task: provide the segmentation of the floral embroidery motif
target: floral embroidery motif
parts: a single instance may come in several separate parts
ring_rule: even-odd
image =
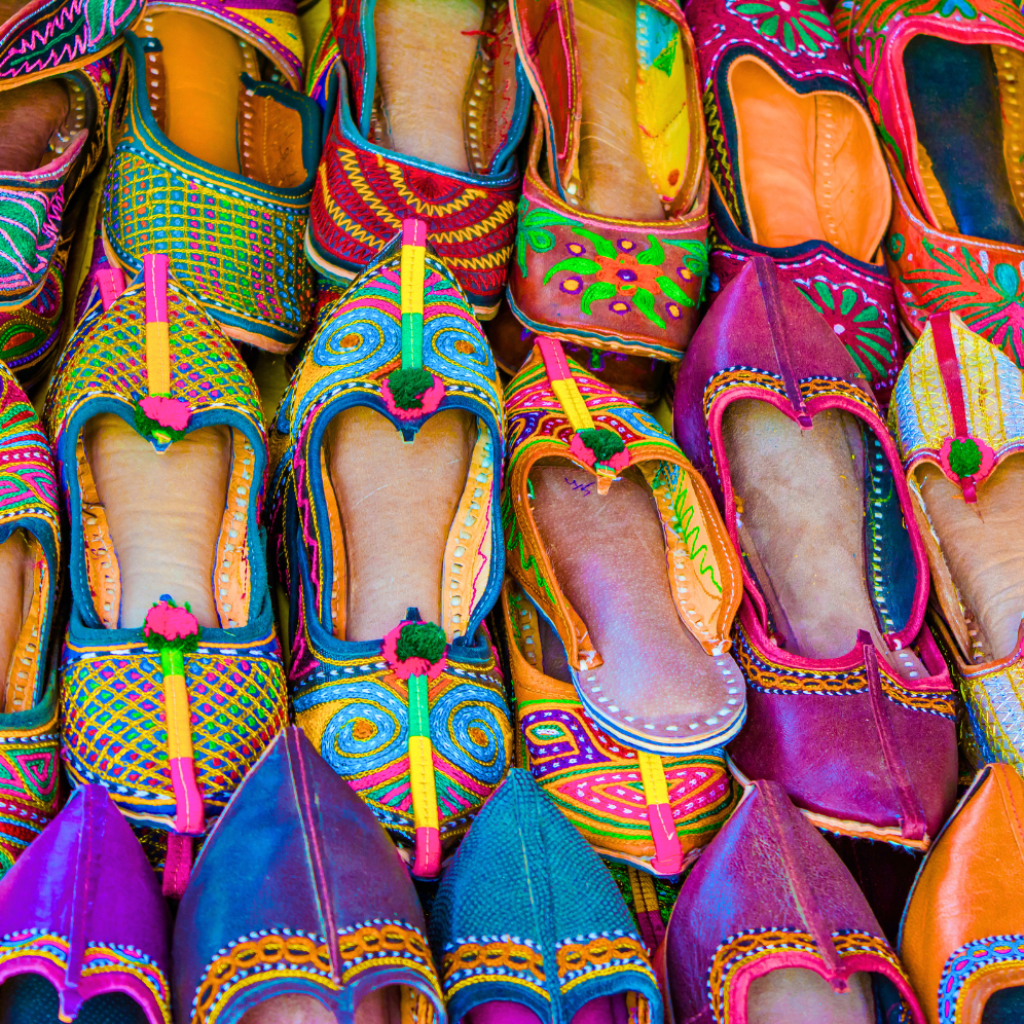
[[[781,46],[789,53],[802,52],[811,56],[818,56],[835,45],[835,36],[827,14],[816,0],[746,0],[746,2],[728,4],[730,11],[750,22],[762,37]]]
[[[970,981],[975,974],[1001,964],[1014,963],[1024,965],[1024,935],[991,936],[968,943],[956,950],[947,961],[938,987],[939,1003],[939,1024],[952,1024],[959,1019],[964,995]]]
[[[819,314],[825,318],[849,352],[863,375],[869,380],[886,379],[894,365],[893,350],[893,334],[884,311],[860,290],[849,285],[837,285],[821,276],[811,280],[795,280],[796,285]]]
[[[546,286],[556,274],[569,274],[557,284],[563,293],[579,298],[581,313],[592,316],[594,302],[608,301],[608,311],[623,316],[636,309],[655,326],[665,329],[666,321],[655,307],[658,296],[664,299],[664,312],[673,320],[679,320],[685,307],[696,307],[703,299],[703,282],[708,270],[707,245],[699,240],[660,239],[654,234],[647,234],[647,249],[631,238],[609,239],[568,218],[541,208],[530,209],[525,196],[519,206],[520,219],[517,240],[517,259],[523,277],[527,277],[527,252],[549,253],[556,244],[555,234],[547,229],[556,225],[567,225],[582,241],[565,243],[566,256],[548,268],[543,279]],[[675,280],[667,273],[665,244],[684,252],[682,264],[674,269]],[[696,299],[690,297],[682,286],[696,278],[701,281],[701,291]]]
[[[937,245],[925,234],[920,239],[923,253],[928,259],[915,265],[902,260],[907,242],[902,234],[892,233],[887,240],[888,255],[896,263],[896,282],[910,287],[911,294],[902,296],[902,300],[922,322],[932,313],[953,309],[968,327],[984,336],[1013,360],[1018,367],[1024,367],[1024,285],[1019,268],[1007,262],[993,263],[987,251],[965,244],[947,249]]]

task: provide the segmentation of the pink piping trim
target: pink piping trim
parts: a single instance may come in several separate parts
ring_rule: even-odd
[[[201,834],[204,830],[204,807],[195,776],[195,766],[193,758],[169,758],[169,767],[175,794],[177,809],[175,821],[175,831],[184,834]]]
[[[101,301],[104,311],[108,311],[125,290],[126,286],[124,273],[120,267],[109,267],[98,270],[96,276],[100,291]]]
[[[553,382],[572,378],[564,351],[560,343],[555,339],[539,334],[534,340],[541,354],[549,380]]]
[[[736,511],[728,458],[722,438],[722,421],[726,407],[737,399],[750,398],[771,404],[798,423],[795,413],[786,398],[766,389],[754,386],[728,388],[715,399],[708,414],[707,426],[714,459],[719,471],[723,496],[725,525],[738,551],[740,546],[736,523]],[[789,653],[772,645],[765,631],[766,607],[745,565],[743,569],[746,600],[742,602],[739,614],[745,629],[759,647],[772,649],[773,660],[800,670],[821,668],[840,669],[852,668],[861,662],[857,646],[849,654],[837,659],[811,659]],[[849,412],[872,428],[888,459],[902,509],[911,508],[911,499],[899,455],[891,435],[880,419],[876,423],[865,417],[864,407],[841,396],[827,395],[814,398],[807,405],[808,416],[833,407]],[[902,647],[909,645],[920,633],[926,610],[930,584],[930,572],[923,543],[913,516],[906,516],[917,572],[917,583],[911,614],[904,629],[887,637]],[[756,615],[748,610],[751,602],[757,609]]]
[[[175,832],[168,834],[168,841],[162,884],[162,892],[164,896],[180,899],[186,889],[191,871],[193,858],[192,837]]]
[[[402,221],[402,244],[406,245],[425,246],[427,237],[427,227],[424,221],[412,218],[407,218]]]

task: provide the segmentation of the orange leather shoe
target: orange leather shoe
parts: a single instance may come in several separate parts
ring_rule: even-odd
[[[931,1024],[1010,1024],[1024,1019],[1024,781],[1009,765],[991,764],[982,769],[933,846],[916,879],[901,926],[900,956]]]

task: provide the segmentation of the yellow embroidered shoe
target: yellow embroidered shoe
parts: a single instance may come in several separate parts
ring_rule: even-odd
[[[509,457],[502,507],[509,571],[556,636],[550,660],[573,684],[587,714],[606,734],[637,750],[671,757],[723,746],[741,730],[746,708],[742,675],[729,653],[730,630],[742,594],[740,564],[705,483],[654,419],[567,359],[557,341],[541,336],[527,365],[510,383],[507,394]],[[557,675],[545,659],[545,674]]]
[[[1024,546],[1018,526],[1024,493],[1024,376],[1011,359],[952,313],[932,316],[898,378],[890,411],[890,425],[899,446],[931,568],[934,596],[938,606],[937,635],[966,704],[961,737],[966,754],[976,768],[993,761],[1008,761],[1024,774],[1024,596]]]
[[[633,865],[658,876],[673,877],[694,861],[729,816],[738,797],[721,750],[670,757],[636,751],[608,735],[586,712],[571,682],[546,674],[544,662],[551,657],[550,629],[513,579],[506,579],[502,597],[519,733],[517,764],[529,772],[602,857]]]
[[[168,272],[166,256],[152,255],[124,292],[108,289],[91,305],[61,358],[48,396],[46,419],[55,447],[70,524],[70,619],[60,664],[64,763],[73,784],[104,784],[164,871],[164,892],[179,896],[188,877],[194,839],[204,837],[248,769],[287,720],[285,683],[268,590],[260,509],[268,460],[258,395],[251,376],[222,330]]]

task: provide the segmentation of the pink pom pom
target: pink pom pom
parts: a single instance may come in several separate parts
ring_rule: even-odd
[[[140,407],[145,415],[159,426],[168,429],[178,431],[185,431],[193,410],[188,403],[180,399],[157,396],[149,396],[141,401]]]
[[[144,632],[147,637],[154,635],[168,641],[188,638],[199,635],[199,626],[196,617],[187,609],[174,606],[163,599],[149,609],[145,619]]]

